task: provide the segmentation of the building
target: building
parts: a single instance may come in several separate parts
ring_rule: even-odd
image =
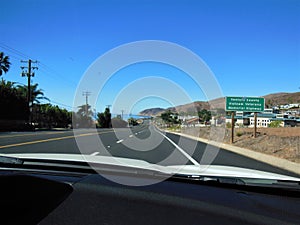
[[[280,126],[283,127],[290,127],[299,126],[299,118],[294,117],[287,114],[279,114],[273,113],[272,109],[267,109],[263,112],[259,113],[257,113],[257,127],[269,127],[270,123],[273,121],[281,121]],[[234,117],[235,122],[235,126],[243,126],[254,127],[254,122],[255,124],[254,117],[254,113],[250,113],[252,114],[237,111]],[[226,123],[231,123],[231,116],[226,116]]]
[[[235,121],[235,125],[240,126],[248,126],[250,124],[249,119],[249,118],[250,113],[249,112],[237,111],[236,112],[234,117]],[[231,116],[226,116],[226,123],[231,123]]]
[[[276,114],[272,113],[258,113],[257,116],[257,127],[269,127],[269,125],[273,120],[274,119],[276,118]],[[251,114],[249,117],[250,122],[249,127],[254,127],[254,114]]]
[[[297,119],[293,117],[289,117],[289,115],[285,114],[274,114],[260,113],[262,114],[257,114],[257,127],[269,127],[270,123],[273,121],[281,121],[280,126],[283,127],[294,127],[298,125],[297,120]],[[254,127],[254,115],[251,115],[250,118],[250,123],[249,127]]]

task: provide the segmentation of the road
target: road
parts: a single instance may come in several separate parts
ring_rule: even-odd
[[[9,132],[0,134],[0,154],[9,153],[67,153],[78,154],[101,155],[111,155],[117,157],[121,157],[145,160],[150,163],[154,163],[162,165],[203,164],[223,165],[247,168],[295,176],[300,177],[291,172],[242,156],[224,149],[219,149],[210,145],[173,134],[161,132],[151,125],[144,124],[130,129],[123,128],[113,129],[104,129],[90,130],[92,129],[79,130],[74,133],[72,130],[54,131],[18,132]],[[213,159],[211,163],[209,159]]]

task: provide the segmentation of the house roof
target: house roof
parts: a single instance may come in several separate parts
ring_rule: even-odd
[[[199,118],[191,118],[193,119],[186,120],[186,123],[199,122]]]
[[[272,113],[258,113],[257,116],[257,118],[276,118],[276,114]],[[249,119],[251,116],[251,118],[255,116],[253,115],[248,115]]]

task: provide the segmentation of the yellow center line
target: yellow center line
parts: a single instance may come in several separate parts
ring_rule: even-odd
[[[59,133],[57,132],[52,132],[38,133],[22,134],[16,134],[6,135],[0,136],[0,138],[4,138],[17,137],[32,136],[42,135],[49,134],[60,134],[68,132],[69,131],[59,131]]]
[[[39,143],[54,141],[60,140],[73,138],[80,137],[96,135],[100,134],[114,132],[112,131],[107,131],[105,132],[98,132],[81,134],[74,136],[75,135],[69,136],[59,137],[55,138],[45,139],[33,141],[18,143],[12,144],[1,146],[0,145],[0,149],[6,148],[19,146],[28,145]]]

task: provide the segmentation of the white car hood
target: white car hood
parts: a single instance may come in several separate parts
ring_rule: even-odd
[[[90,155],[70,154],[59,154],[37,153],[23,153],[21,154],[1,154],[1,156],[12,157],[23,159],[40,159],[64,161],[71,161],[92,163],[96,163],[108,165],[124,166],[133,168],[155,170],[153,171],[161,172],[169,174],[179,174],[201,176],[216,176],[229,177],[252,178],[266,179],[289,180],[300,181],[300,178],[293,177],[284,175],[256,170],[229,166],[211,165],[200,165],[202,166],[191,165],[162,166],[161,165],[151,164],[145,161],[141,160],[108,156],[100,156],[98,155],[94,156]]]

